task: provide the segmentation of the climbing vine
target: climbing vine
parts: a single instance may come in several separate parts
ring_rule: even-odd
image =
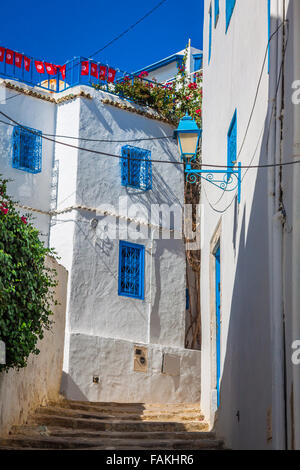
[[[7,180],[0,178],[0,338],[6,345],[6,365],[0,365],[0,371],[7,370],[11,368],[25,368],[30,353],[39,354],[37,347],[38,340],[43,338],[44,330],[51,327],[51,305],[56,304],[53,294],[53,289],[56,285],[55,270],[45,267],[45,255],[54,255],[53,251],[45,247],[39,238],[39,232],[30,222],[30,216],[22,216],[15,210],[14,203],[7,193]]]
[[[133,101],[144,106],[148,106],[156,110],[159,114],[168,119],[172,123],[177,124],[182,116],[188,113],[197,123],[201,128],[202,120],[202,72],[200,71],[193,76],[193,80],[191,80],[187,73],[186,69],[187,51],[183,58],[182,65],[179,67],[177,75],[173,81],[165,84],[161,84],[157,82],[148,80],[148,72],[144,71],[135,76],[126,76],[115,84],[111,84],[108,91],[112,91],[120,96]],[[94,84],[95,89],[106,90],[106,85]]]

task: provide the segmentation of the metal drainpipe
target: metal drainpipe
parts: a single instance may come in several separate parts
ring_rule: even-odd
[[[286,345],[286,316],[285,307],[286,303],[285,300],[285,263],[286,259],[285,254],[285,236],[286,232],[285,227],[286,221],[286,217],[283,198],[283,180],[282,175],[283,169],[281,166],[279,176],[279,200],[281,216],[281,232],[282,236],[281,257],[282,263],[281,268],[282,288],[282,301],[281,305],[282,311],[282,336],[283,358],[283,379],[284,409],[284,441],[285,449],[288,450],[288,414],[287,391],[287,368]],[[285,93],[285,62],[286,50],[285,52],[287,38],[286,23],[283,24],[283,40],[281,46],[283,64],[282,65],[281,103],[280,114],[280,162],[283,162],[284,144],[283,138],[284,130]],[[282,0],[282,18],[285,23],[286,20],[286,0]]]
[[[300,165],[293,165],[293,213],[292,252],[293,256],[292,267],[292,331],[293,333],[292,340],[300,340],[300,317],[299,313],[300,305],[300,246],[299,242],[300,238],[300,187],[299,183],[300,179]],[[300,1],[294,1],[292,6],[293,8],[291,15],[294,23],[290,33],[294,44],[293,59],[294,73],[293,80],[300,80]],[[294,400],[293,420],[294,424],[293,432],[295,449],[300,450],[300,365],[292,365],[292,373]],[[300,104],[293,105],[293,160],[298,160],[300,155]]]
[[[269,253],[270,259],[270,303],[272,371],[272,440],[273,448],[279,450],[286,448],[287,431],[286,426],[286,409],[285,362],[285,336],[283,302],[283,227],[281,198],[282,200],[281,175],[280,167],[269,171],[269,224],[271,249]],[[274,115],[275,121],[271,128],[268,152],[268,163],[274,163],[274,154],[276,164],[282,161],[282,135],[283,89],[284,83],[279,87]],[[270,84],[271,96],[275,95],[277,78],[279,75],[283,56],[282,49],[284,42],[284,28],[281,28],[273,40],[271,48],[271,62],[277,66],[270,69]],[[277,27],[283,21],[285,14],[285,0],[278,0],[276,16],[278,22]],[[276,74],[272,74],[272,70],[276,69]],[[274,15],[274,8],[271,13]]]

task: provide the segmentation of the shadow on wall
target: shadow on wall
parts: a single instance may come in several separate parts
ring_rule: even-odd
[[[60,392],[63,396],[67,396],[68,395],[72,400],[83,401],[89,401],[69,374],[63,371],[62,374],[61,387]]]
[[[161,300],[162,272],[161,271],[161,260],[163,257],[165,252],[168,253],[173,253],[175,257],[182,250],[184,250],[183,245],[181,240],[173,240],[171,244],[169,240],[159,240],[156,246],[154,261],[155,277],[155,296],[151,310],[150,325],[150,341],[154,343],[157,341],[158,343],[160,342],[161,330],[160,310],[159,308]],[[169,293],[172,295],[172,292]]]
[[[137,129],[147,129],[147,133],[150,135],[163,135],[166,131],[166,126],[173,127],[172,124],[161,124],[159,120],[155,120],[126,111],[115,108],[111,106],[106,106],[106,109],[109,110],[111,118],[111,122],[118,123],[119,129],[125,132],[131,132],[135,135]],[[113,132],[112,127],[104,117],[102,111],[100,111],[100,107],[102,107],[102,103],[99,103],[95,100],[85,100],[84,102],[93,116],[100,121],[105,129],[111,134],[113,140]],[[178,156],[177,151],[174,155],[164,144],[164,139],[156,141],[156,145],[160,146],[161,153],[165,153],[172,162],[178,161]],[[181,165],[176,166],[177,171],[181,171]],[[143,127],[143,122],[148,124]],[[142,141],[143,147],[146,141]],[[131,145],[135,145],[134,141]],[[171,129],[169,134],[172,134]]]
[[[78,408],[79,417],[82,419],[111,420],[116,420],[116,423],[122,423],[122,420],[136,422],[145,421],[149,422],[149,416],[154,415],[151,421],[155,421],[157,426],[161,425],[166,426],[166,420],[163,416],[163,412],[168,416],[168,412],[175,417],[178,411],[170,410],[167,406],[163,404],[157,407],[155,405],[151,408],[145,403],[136,403],[132,402],[128,403],[124,402],[111,402],[107,401],[103,402],[89,402],[88,400],[71,378],[69,374],[64,373],[61,392],[65,396],[66,386],[68,389],[69,405],[65,408],[67,416],[69,407],[72,409],[72,401],[77,401],[93,403],[98,403],[99,409],[95,408],[91,409],[85,406]],[[186,426],[184,422],[180,423],[179,419],[176,419],[176,424],[167,418],[168,426],[173,430],[176,425],[176,432],[186,432]],[[158,415],[162,414],[159,421],[155,415],[155,410]],[[144,417],[148,414],[147,418]]]
[[[252,203],[248,201],[240,217],[241,227],[239,241],[235,234],[236,224],[233,224],[233,251],[235,256],[236,268],[231,302],[226,350],[220,387],[220,406],[215,417],[214,428],[220,436],[225,436],[227,446],[233,449],[272,449],[272,371],[271,342],[269,264],[271,249],[269,224],[271,215],[268,210],[269,187],[268,182],[268,169],[248,169],[249,173],[257,171]],[[265,120],[258,164],[268,164],[267,145],[269,140],[270,112]],[[246,186],[250,175],[246,175],[241,185]],[[251,211],[247,229],[246,220],[246,211]],[[250,159],[241,163],[251,165],[252,154]],[[274,97],[269,95],[269,103],[273,102]],[[222,266],[223,274],[226,270],[226,266]],[[221,318],[225,314],[221,307]],[[283,172],[291,170],[284,168]],[[288,183],[291,185],[292,177]]]

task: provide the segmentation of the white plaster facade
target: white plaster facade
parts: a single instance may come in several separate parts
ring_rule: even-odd
[[[190,41],[186,49],[188,50],[184,49],[174,54],[145,67],[134,73],[138,74],[142,71],[147,71],[149,75],[146,78],[150,80],[158,81],[160,83],[164,83],[172,81],[176,76],[178,72],[178,68],[181,64],[184,56],[187,51],[187,56],[186,69],[187,73],[192,75],[202,69],[202,58],[203,52],[199,49],[192,47],[191,48]]]
[[[46,262],[47,266],[56,270],[57,275],[58,285],[55,289],[54,297],[58,304],[52,306],[53,316],[52,318],[53,324],[51,331],[46,331],[43,339],[38,342],[37,347],[41,350],[39,355],[30,354],[26,368],[20,370],[10,369],[8,373],[4,372],[0,373],[0,436],[7,435],[13,425],[18,425],[25,424],[30,414],[38,407],[45,404],[50,401],[57,401],[61,398],[60,392],[62,373],[63,356],[64,352],[66,299],[68,276],[67,270],[51,257],[47,257]]]
[[[54,144],[50,141],[43,140],[42,145],[42,172],[35,174],[19,170],[12,167],[12,141],[13,123],[1,116],[1,121],[7,122],[12,125],[7,125],[0,121],[0,172],[5,178],[13,180],[8,185],[8,190],[13,196],[16,201],[20,201],[23,205],[34,207],[38,204],[38,208],[46,212],[50,210],[51,184],[54,153]],[[4,80],[0,79],[1,99],[0,110],[25,126],[40,130],[44,133],[55,135],[56,123],[56,105],[43,100],[37,99],[4,87]],[[41,233],[41,237],[46,244],[48,244],[49,233],[50,229],[50,216],[36,213],[35,214],[36,225]],[[23,85],[23,89],[30,90],[30,87]]]
[[[97,401],[200,402],[200,370],[201,352],[185,350],[186,281],[185,251],[183,239],[160,239],[158,229],[154,227],[139,234],[131,221],[127,232],[125,219],[116,218],[120,228],[120,239],[145,245],[144,301],[118,295],[119,240],[106,231],[107,225],[111,220],[100,211],[106,210],[138,220],[148,221],[152,204],[183,207],[184,176],[181,166],[161,163],[160,160],[173,162],[179,158],[176,142],[172,140],[146,140],[139,142],[127,142],[133,139],[151,138],[163,135],[172,136],[173,126],[140,114],[146,110],[134,104],[129,105],[137,112],[130,112],[120,108],[126,102],[104,92],[82,86],[71,89],[72,94],[89,93],[92,98],[80,97],[56,104],[21,94],[8,100],[2,109],[5,113],[18,122],[55,136],[56,143],[43,141],[43,171],[35,175],[11,167],[11,139],[12,127],[0,123],[2,152],[1,173],[14,179],[8,188],[19,203],[48,212],[51,205],[51,184],[54,166],[58,170],[57,189],[57,210],[79,205],[95,209],[91,211],[74,209],[55,216],[40,215],[34,223],[48,235],[50,246],[55,248],[63,265],[69,272],[63,390],[66,397]],[[152,189],[147,191],[121,186],[120,159],[60,145],[58,141],[121,156],[121,147],[128,143],[151,151],[151,159],[159,161],[152,164]],[[148,366],[146,372],[134,372],[134,347],[145,347],[148,351]],[[179,362],[177,369],[170,374],[162,370],[164,354],[176,356]],[[62,136],[71,136],[79,138],[124,141],[115,143],[71,140]],[[56,98],[67,96],[70,90],[57,94],[50,94]],[[102,102],[108,98],[120,106],[118,107]],[[7,99],[15,95],[14,91],[7,90]],[[93,380],[96,375],[99,379],[98,384]],[[127,200],[128,210],[123,206]]]
[[[202,186],[201,201],[204,207],[205,226],[201,262],[202,365],[201,378],[201,408],[210,422],[225,439],[228,446],[234,449],[300,449],[300,425],[299,400],[300,368],[292,363],[292,342],[300,338],[299,311],[299,167],[295,165],[282,168],[242,169],[241,203],[239,205],[234,192],[223,193],[205,181]],[[205,0],[204,36],[203,107],[203,131],[202,152],[203,164],[227,165],[227,135],[233,115],[237,110],[237,160],[246,166],[288,162],[299,155],[299,106],[294,106],[291,101],[293,80],[300,79],[299,44],[300,9],[298,1],[271,0],[271,33],[276,31],[270,45],[270,70],[268,74],[268,1],[246,0],[236,2],[227,32],[225,25],[225,1],[220,2],[220,15],[216,26],[212,23],[211,58],[208,62],[209,40],[209,10],[211,6],[214,19],[214,1]],[[216,413],[216,308],[215,251],[219,243],[221,254],[221,277],[220,406]],[[286,61],[281,74],[283,45],[287,41]],[[289,23],[281,23],[288,17]],[[274,105],[274,117],[271,112]]]

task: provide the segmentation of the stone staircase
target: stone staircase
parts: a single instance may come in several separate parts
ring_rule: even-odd
[[[196,404],[134,404],[112,403],[98,403],[63,400],[57,403],[51,403],[44,407],[38,408],[25,425],[12,428],[9,436],[0,440],[0,449],[12,450],[23,449],[56,449],[117,450],[194,450],[198,449],[209,450],[219,450],[223,448],[223,441],[217,440],[214,432],[208,432],[208,427]]]

